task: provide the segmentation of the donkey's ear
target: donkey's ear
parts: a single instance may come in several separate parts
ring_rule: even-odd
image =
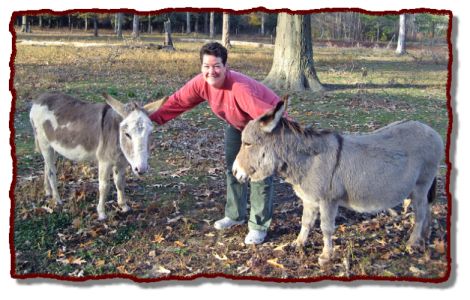
[[[269,133],[273,131],[276,127],[281,119],[286,109],[286,103],[287,102],[281,101],[277,103],[276,107],[264,114],[259,120],[260,126],[262,131]]]
[[[103,93],[102,96],[106,99],[106,103],[111,106],[112,109],[118,113],[121,117],[125,118],[127,115],[125,105],[118,100],[114,98],[108,94],[107,93]]]
[[[147,113],[149,115],[153,114],[156,111],[167,101],[169,97],[167,96],[159,100],[145,104],[143,107],[144,109]]]

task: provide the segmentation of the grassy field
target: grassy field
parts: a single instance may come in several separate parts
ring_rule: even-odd
[[[213,222],[223,216],[225,191],[223,149],[223,124],[204,104],[163,126],[156,126],[152,139],[151,172],[142,178],[135,178],[129,171],[126,191],[133,209],[127,213],[118,212],[114,187],[106,205],[108,221],[98,222],[96,212],[98,184],[96,164],[58,160],[59,191],[66,203],[60,207],[52,207],[45,197],[42,186],[43,166],[40,155],[34,152],[34,143],[28,117],[31,100],[44,91],[61,91],[92,102],[102,102],[101,93],[106,92],[124,101],[145,101],[173,93],[199,71],[198,50],[203,43],[183,43],[175,40],[176,52],[159,51],[154,45],[161,44],[162,38],[145,36],[139,41],[118,41],[113,37],[104,35],[97,39],[56,33],[52,34],[18,35],[16,47],[14,87],[17,93],[14,121],[17,173],[15,190],[14,233],[15,273],[19,275],[44,274],[70,277],[97,276],[113,274],[129,274],[135,279],[159,278],[169,276],[182,277],[215,274],[245,278],[286,279],[319,279],[329,276],[341,278],[359,278],[365,276],[388,278],[443,278],[448,270],[447,220],[448,210],[445,183],[446,166],[443,159],[438,184],[438,200],[433,206],[433,233],[426,249],[422,251],[408,251],[405,246],[414,214],[405,206],[399,206],[390,211],[373,214],[359,214],[341,209],[337,218],[337,231],[334,239],[336,255],[329,268],[321,268],[316,262],[322,246],[319,226],[314,230],[305,249],[301,251],[288,246],[300,230],[301,204],[287,184],[277,178],[273,221],[266,244],[248,247],[242,243],[248,228],[241,226],[222,232],[212,229]],[[367,132],[397,120],[408,119],[420,120],[432,126],[446,139],[449,118],[446,105],[447,47],[409,49],[408,55],[396,57],[392,49],[314,47],[314,59],[318,76],[328,89],[321,93],[276,91],[281,95],[288,93],[292,96],[289,114],[303,124],[345,132]],[[266,47],[237,46],[230,51],[229,66],[261,81],[271,68],[273,50]],[[64,42],[59,45],[46,44],[54,41]]]

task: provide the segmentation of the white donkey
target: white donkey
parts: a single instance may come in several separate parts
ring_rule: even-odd
[[[124,104],[104,93],[107,103],[88,103],[60,93],[46,93],[33,100],[30,116],[30,120],[34,133],[36,148],[42,155],[44,159],[44,185],[46,196],[51,196],[56,205],[62,203],[58,192],[55,161],[57,153],[71,160],[78,161],[89,160],[98,162],[99,178],[99,202],[97,208],[98,218],[103,221],[106,217],[104,204],[109,190],[108,181],[112,170],[118,197],[118,204],[124,213],[129,210],[124,193],[125,177],[125,169],[128,162],[136,175],[140,175],[147,171],[148,167],[149,145],[148,138],[154,126],[148,116],[163,104],[166,99],[147,104],[142,108],[134,102]]]
[[[320,131],[302,128],[296,123],[282,117],[286,108],[281,101],[275,108],[256,120],[250,121],[242,132],[242,145],[233,167],[233,172],[239,181],[258,181],[276,173],[292,184],[297,196],[303,201],[303,212],[301,230],[293,245],[301,246],[305,245],[310,230],[319,213],[324,246],[318,261],[320,265],[327,263],[333,256],[332,238],[338,206],[346,207],[359,212],[373,212],[393,207],[401,203],[407,196],[411,198],[415,216],[415,224],[408,242],[408,246],[418,246],[424,235],[428,237],[431,218],[430,205],[435,195],[437,170],[444,151],[443,141],[439,134],[427,125],[414,121],[396,122],[369,134],[355,135],[342,135],[329,131]]]

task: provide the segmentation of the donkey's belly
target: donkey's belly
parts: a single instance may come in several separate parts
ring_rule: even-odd
[[[59,143],[55,142],[51,142],[51,145],[54,150],[58,153],[66,158],[74,161],[93,160],[95,157],[95,153],[91,152],[88,152],[83,146],[79,145],[72,148],[65,147]]]
[[[348,208],[358,212],[375,212],[394,207],[399,204],[410,195],[410,191],[407,187],[403,189],[389,190],[384,190],[379,193],[370,194],[364,193],[360,193],[351,195],[347,198],[340,201],[340,205]]]

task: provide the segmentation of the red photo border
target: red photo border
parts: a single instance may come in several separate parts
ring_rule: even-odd
[[[259,7],[242,10],[236,10],[216,8],[170,8],[148,11],[139,11],[131,9],[73,9],[61,11],[56,11],[48,9],[16,11],[12,13],[9,25],[9,30],[12,36],[12,52],[10,58],[10,72],[9,87],[12,97],[12,103],[9,117],[10,139],[13,175],[9,193],[11,203],[10,216],[10,229],[9,238],[11,263],[10,276],[15,279],[23,279],[44,278],[75,282],[80,282],[92,280],[115,279],[128,279],[138,283],[146,283],[175,280],[182,281],[188,281],[200,278],[224,278],[234,280],[247,280],[265,282],[290,283],[309,283],[327,280],[346,282],[367,280],[391,282],[406,282],[443,283],[450,279],[452,272],[452,226],[451,222],[452,212],[452,195],[450,189],[450,185],[452,166],[450,159],[451,137],[453,125],[453,116],[451,91],[453,58],[452,31],[453,13],[449,10],[427,9],[429,8],[407,9],[395,11],[370,11],[358,8],[329,8],[305,10],[275,9],[268,9],[264,7]],[[444,276],[440,278],[392,277],[368,276],[353,276],[347,277],[325,276],[293,279],[268,278],[253,276],[235,276],[222,273],[202,274],[187,276],[172,276],[153,278],[139,278],[135,276],[126,274],[112,274],[95,276],[73,277],[39,273],[27,274],[19,274],[15,273],[16,260],[14,244],[14,218],[15,204],[14,191],[17,181],[17,163],[15,141],[14,114],[16,110],[16,102],[17,94],[13,84],[15,74],[14,63],[16,55],[16,33],[14,27],[16,18],[22,15],[39,15],[43,14],[64,15],[87,12],[98,13],[116,13],[120,12],[140,15],[157,14],[172,12],[193,12],[197,13],[204,12],[224,12],[232,14],[247,14],[253,12],[301,14],[344,12],[354,12],[371,15],[391,15],[425,13],[436,15],[444,15],[449,17],[447,33],[448,59],[448,75],[446,85],[446,93],[448,120],[445,162],[447,166],[445,191],[447,195],[448,212],[447,217],[447,251],[446,255],[447,263],[447,269]]]

